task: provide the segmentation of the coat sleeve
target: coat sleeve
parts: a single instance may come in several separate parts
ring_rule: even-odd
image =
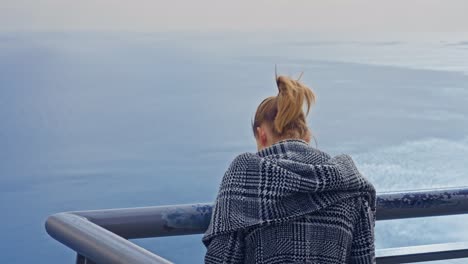
[[[244,263],[245,246],[244,237],[243,231],[239,231],[233,232],[216,236],[211,239],[205,243],[207,250],[205,257],[205,264],[227,264]]]
[[[358,212],[354,228],[353,240],[352,242],[350,256],[350,264],[372,264],[376,263],[375,254],[375,238],[374,234],[375,222],[375,211],[369,205],[368,201],[362,199],[358,208],[361,208]]]

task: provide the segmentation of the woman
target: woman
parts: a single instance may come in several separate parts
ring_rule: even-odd
[[[333,158],[318,149],[309,146],[311,135],[306,123],[306,115],[303,110],[304,101],[308,112],[316,97],[311,90],[299,81],[282,76],[276,78],[279,92],[277,96],[268,97],[258,106],[253,123],[253,129],[258,149],[258,153],[245,153],[236,157],[224,175],[213,211],[210,225],[203,238],[207,251],[204,263],[337,263],[375,263],[374,244],[375,209],[375,188],[358,171],[350,157],[346,155],[339,155]]]

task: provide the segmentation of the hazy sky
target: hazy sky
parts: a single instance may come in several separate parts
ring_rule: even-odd
[[[468,0],[393,0],[389,1],[367,0],[235,0],[228,1],[220,0],[126,0],[17,0],[0,0],[0,31],[113,30],[138,31],[170,31],[179,30],[188,31],[199,30],[203,31],[220,30],[253,31],[270,31],[284,29],[303,31],[457,31],[468,31]]]

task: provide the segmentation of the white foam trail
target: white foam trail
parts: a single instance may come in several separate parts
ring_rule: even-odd
[[[378,192],[393,190],[401,190],[444,187],[468,186],[468,137],[458,140],[453,140],[433,138],[403,143],[399,145],[381,148],[377,150],[353,155],[359,170],[374,183]],[[459,216],[446,216],[442,217],[384,221],[378,222],[376,234],[378,248],[461,241],[465,241],[468,234],[468,214]]]
[[[373,151],[356,154],[353,156],[361,172],[372,180],[380,191],[445,187],[468,185],[468,137],[460,140],[452,140],[433,138],[404,143],[396,146],[387,147]]]

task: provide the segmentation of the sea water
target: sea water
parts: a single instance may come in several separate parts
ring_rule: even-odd
[[[250,123],[257,106],[265,97],[277,94],[274,78],[275,63],[279,73],[298,77],[304,71],[302,80],[315,91],[318,99],[308,118],[319,148],[332,154],[345,153],[352,155],[362,173],[374,183],[379,192],[468,185],[468,36],[464,34],[426,34],[334,35],[307,33],[280,34],[276,33],[136,33],[114,32],[66,33],[0,33],[0,222],[2,237],[0,244],[2,263],[73,263],[75,253],[48,236],[43,228],[47,216],[61,211],[164,205],[214,201],[223,172],[238,153],[256,151]],[[468,233],[467,216],[441,217],[377,222],[377,248],[464,241]],[[200,235],[134,240],[138,244],[176,263],[201,263],[205,252]]]

